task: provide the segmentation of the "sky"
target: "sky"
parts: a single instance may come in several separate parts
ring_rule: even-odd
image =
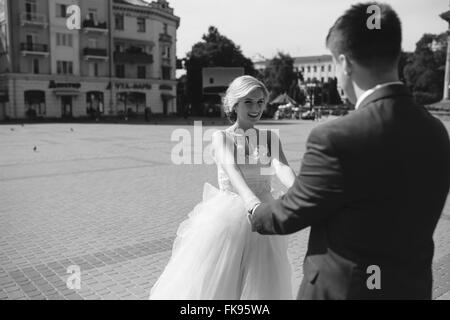
[[[294,57],[301,56],[328,54],[324,42],[329,29],[340,15],[353,4],[362,1],[354,0],[168,0],[170,5],[174,10],[174,14],[180,17],[180,26],[177,32],[177,55],[180,59],[185,57],[195,43],[201,41],[202,35],[206,33],[209,26],[213,25],[217,27],[219,31],[240,46],[245,56],[251,58],[258,54],[266,58],[272,58],[279,50]],[[383,0],[396,10],[402,22],[403,30],[403,49],[407,51],[414,51],[416,43],[424,33],[441,33],[448,29],[448,24],[438,16],[449,9],[450,0]]]

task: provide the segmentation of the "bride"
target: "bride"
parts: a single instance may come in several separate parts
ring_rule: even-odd
[[[202,202],[198,203],[179,227],[173,246],[172,255],[165,269],[151,290],[150,299],[210,300],[233,300],[237,299],[258,300],[293,299],[291,285],[291,267],[287,255],[287,238],[280,236],[265,236],[252,232],[246,215],[259,203],[272,200],[271,176],[265,173],[269,166],[284,185],[289,188],[294,182],[295,176],[284,155],[277,135],[269,131],[257,130],[254,126],[260,118],[268,97],[268,92],[263,83],[250,76],[243,76],[235,79],[230,85],[224,98],[224,108],[227,115],[234,124],[229,128],[215,132],[212,141],[215,160],[217,164],[219,190],[205,182]],[[262,161],[264,157],[270,161]]]

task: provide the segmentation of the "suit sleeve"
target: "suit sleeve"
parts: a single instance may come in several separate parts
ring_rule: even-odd
[[[343,203],[343,176],[341,164],[328,137],[323,130],[313,130],[308,138],[300,172],[291,188],[281,198],[258,206],[251,217],[252,229],[261,234],[290,234],[315,224],[320,223],[327,219]]]

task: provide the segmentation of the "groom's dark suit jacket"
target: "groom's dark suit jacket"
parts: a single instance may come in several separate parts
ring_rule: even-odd
[[[298,299],[430,299],[432,295],[432,260],[434,251],[433,234],[449,192],[450,178],[450,145],[448,133],[442,123],[414,101],[407,89],[402,84],[393,84],[377,90],[366,98],[357,110],[341,118],[327,122],[313,129],[307,141],[307,147],[299,174],[294,184],[282,198],[259,206],[251,218],[253,229],[262,234],[289,234],[311,226],[308,249],[303,265],[304,277],[298,295]]]

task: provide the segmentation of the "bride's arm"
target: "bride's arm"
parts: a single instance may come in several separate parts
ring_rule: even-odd
[[[271,132],[272,155],[271,156],[272,165],[275,170],[276,175],[285,187],[289,188],[293,185],[296,178],[295,172],[291,169],[283,151],[281,141],[278,136],[273,132]],[[272,148],[275,146],[278,148]]]
[[[260,203],[260,201],[250,189],[244,179],[237,165],[234,160],[234,142],[222,132],[218,131],[212,135],[212,144],[218,165],[220,164],[227,174],[233,187],[242,199],[247,210],[249,210],[253,208],[255,204]]]

